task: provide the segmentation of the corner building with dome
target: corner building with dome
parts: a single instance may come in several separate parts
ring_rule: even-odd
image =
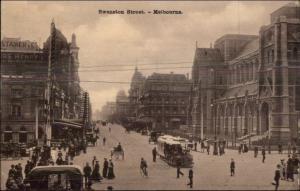
[[[30,144],[38,139],[43,140],[45,137],[45,123],[47,114],[46,103],[46,92],[47,86],[48,68],[50,41],[50,36],[41,49],[37,43],[26,40],[22,40],[19,38],[8,38],[4,37],[1,41],[1,108],[2,112],[1,117],[1,143],[19,143]],[[75,33],[71,36],[71,42],[68,42],[65,36],[55,26],[53,22],[51,25],[53,41],[55,46],[51,48],[52,52],[52,64],[51,68],[52,72],[52,97],[51,101],[52,107],[52,136],[58,136],[57,138],[64,136],[64,132],[59,129],[71,129],[75,127],[79,128],[81,122],[82,124],[82,97],[83,91],[80,85],[80,81],[78,73],[79,63],[78,57],[79,47],[77,46]]]

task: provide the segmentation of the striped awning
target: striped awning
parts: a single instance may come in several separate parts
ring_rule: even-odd
[[[75,128],[79,129],[83,127],[83,124],[76,123],[72,122],[62,121],[55,121],[51,124],[55,125],[67,127]]]

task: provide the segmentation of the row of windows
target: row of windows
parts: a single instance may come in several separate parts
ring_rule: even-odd
[[[241,64],[234,66],[234,68],[230,70],[229,69],[228,79],[228,83],[230,84],[234,84],[243,83],[249,81],[256,80],[257,78],[258,63],[251,63],[249,64]]]
[[[27,143],[27,133],[25,132],[22,132],[18,133],[19,138],[19,142],[22,143]],[[13,140],[12,133],[4,132],[4,142],[12,142]]]
[[[157,100],[147,100],[143,101],[143,104],[153,104],[157,103],[172,104],[184,104],[187,102],[184,100],[179,101],[175,100],[171,101],[167,100],[163,100],[159,99]]]
[[[165,111],[164,109],[164,113],[169,114],[185,114],[186,111],[184,110],[178,110],[180,111],[176,110],[170,110],[166,109]],[[144,111],[144,113],[149,115],[152,114],[159,114],[163,113],[162,110],[147,110],[149,111]]]

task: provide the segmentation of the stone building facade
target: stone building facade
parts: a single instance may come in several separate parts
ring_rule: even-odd
[[[191,83],[187,76],[183,74],[173,74],[175,73],[165,74],[154,73],[145,80],[142,91],[141,90],[140,104],[138,112],[138,120],[142,120],[152,124],[152,128],[161,129],[161,130],[168,129],[174,129],[179,128],[180,125],[186,124],[190,89]]]
[[[130,107],[131,109],[129,102],[128,96],[126,94],[124,90],[120,90],[117,94],[116,99],[116,115],[118,122],[120,122],[122,123],[128,120],[128,118],[130,115]]]
[[[40,48],[36,42],[25,41],[18,38],[3,38],[1,41],[1,142],[30,143],[38,138],[42,139],[45,135],[45,130],[46,112],[45,107],[46,99],[45,95],[48,67],[50,37],[44,44],[44,48]],[[80,120],[82,97],[82,90],[79,84],[78,69],[79,65],[78,58],[78,48],[76,44],[76,38],[74,34],[72,36],[72,41],[68,42],[63,34],[57,29],[56,29],[54,23],[51,25],[55,30],[55,46],[53,49],[53,56],[55,61],[52,65],[53,83],[52,91],[53,121],[58,120],[72,120],[70,119]]]
[[[230,35],[225,35],[216,40],[213,48],[196,48],[192,72],[192,79],[193,83],[191,105],[191,126],[196,134],[200,135],[226,139],[233,142],[244,140],[248,140],[253,143],[258,144],[262,144],[268,142],[272,144],[292,142],[297,140],[299,134],[300,102],[300,7],[294,4],[289,4],[275,11],[271,15],[271,24],[261,27],[258,35],[246,35],[240,34]]]

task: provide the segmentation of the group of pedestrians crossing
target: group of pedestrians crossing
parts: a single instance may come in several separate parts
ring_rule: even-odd
[[[99,160],[98,160],[95,155],[92,161],[92,166],[90,166],[88,162],[86,164],[84,168],[83,167],[84,177],[85,187],[89,187],[93,182],[102,182],[100,181],[104,179],[102,178],[113,179],[115,178],[114,169],[114,165],[111,159],[107,160],[107,158],[104,158],[103,166],[102,171],[102,175],[104,176],[101,176],[100,169],[101,169],[100,167]]]

